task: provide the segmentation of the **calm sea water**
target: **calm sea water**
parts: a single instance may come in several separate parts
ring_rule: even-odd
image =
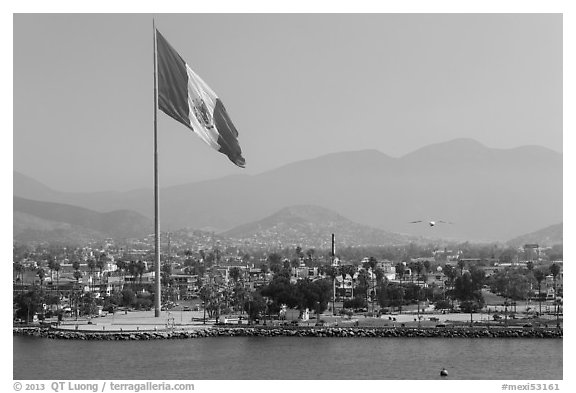
[[[403,338],[323,338],[301,337],[221,337],[197,339],[110,342],[102,341],[72,341],[13,336],[13,377],[17,380],[47,379],[126,380],[258,380],[277,379],[281,380],[388,379],[398,380],[439,379],[439,371],[443,366],[448,370],[450,379],[501,379],[562,380],[563,339],[479,339]]]

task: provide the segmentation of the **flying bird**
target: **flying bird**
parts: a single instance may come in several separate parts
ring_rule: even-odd
[[[454,224],[451,222],[440,220],[430,220],[432,221],[428,221],[428,225],[431,226],[435,226],[435,225],[440,223],[449,224]],[[420,223],[425,221],[419,220],[410,222],[411,223]]]

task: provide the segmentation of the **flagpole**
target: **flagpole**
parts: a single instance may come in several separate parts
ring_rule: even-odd
[[[159,198],[158,175],[158,146],[157,123],[158,96],[157,93],[158,86],[157,79],[157,46],[155,22],[153,18],[153,21],[154,73],[154,113],[153,117],[154,123],[154,213],[155,235],[155,286],[156,290],[155,303],[155,317],[160,317],[161,309],[161,284],[160,277],[161,273],[160,258],[160,236],[159,213]]]

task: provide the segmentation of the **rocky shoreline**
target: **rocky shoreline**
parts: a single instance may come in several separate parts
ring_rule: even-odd
[[[183,339],[224,336],[253,336],[270,337],[281,336],[304,337],[373,337],[377,338],[394,337],[427,337],[450,338],[563,338],[563,329],[525,329],[503,328],[496,329],[476,328],[340,328],[336,327],[320,328],[270,328],[220,327],[190,330],[182,330],[114,332],[69,331],[37,327],[39,328],[13,328],[13,335],[40,337],[54,339],[77,340],[103,340],[107,341],[138,340],[171,339]]]

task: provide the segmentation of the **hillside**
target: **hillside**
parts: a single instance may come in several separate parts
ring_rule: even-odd
[[[541,246],[551,246],[556,245],[563,244],[563,223],[559,223],[561,224],[552,225],[534,232],[529,233],[512,239],[507,242],[510,246],[517,247],[522,246],[526,244],[538,244]]]
[[[261,220],[239,226],[233,229],[220,234],[221,236],[231,238],[244,244],[290,246],[299,245],[305,248],[329,248],[331,243],[331,233],[335,234],[337,241],[338,247],[349,246],[404,244],[416,239],[410,237],[381,230],[358,224],[330,210],[316,206],[306,205],[298,205],[285,208]]]
[[[421,236],[474,241],[503,241],[562,221],[563,169],[562,154],[537,146],[527,146],[511,149],[492,149],[470,139],[460,139],[425,147],[399,158],[393,158],[374,150],[336,153],[287,165],[258,175],[240,175],[164,188],[160,191],[162,227],[167,230],[189,227],[201,229],[210,227],[218,231],[226,231],[243,224],[263,219],[286,207],[297,205],[315,205],[336,211],[357,223],[392,232]],[[153,213],[151,189],[127,192],[71,193],[46,192],[40,188],[41,197],[36,199],[79,206],[97,211],[129,209],[151,218]],[[443,219],[456,224],[431,228],[424,225],[411,225],[409,221]],[[14,184],[15,196],[23,188]],[[35,188],[28,186],[26,192],[31,193]]]
[[[147,218],[135,212],[126,210],[101,213],[75,206],[31,200],[17,197],[13,197],[14,217],[13,221],[14,239],[21,242],[34,241],[65,241],[78,243],[110,237],[118,239],[135,237],[139,237],[150,233],[153,227],[152,222]]]

